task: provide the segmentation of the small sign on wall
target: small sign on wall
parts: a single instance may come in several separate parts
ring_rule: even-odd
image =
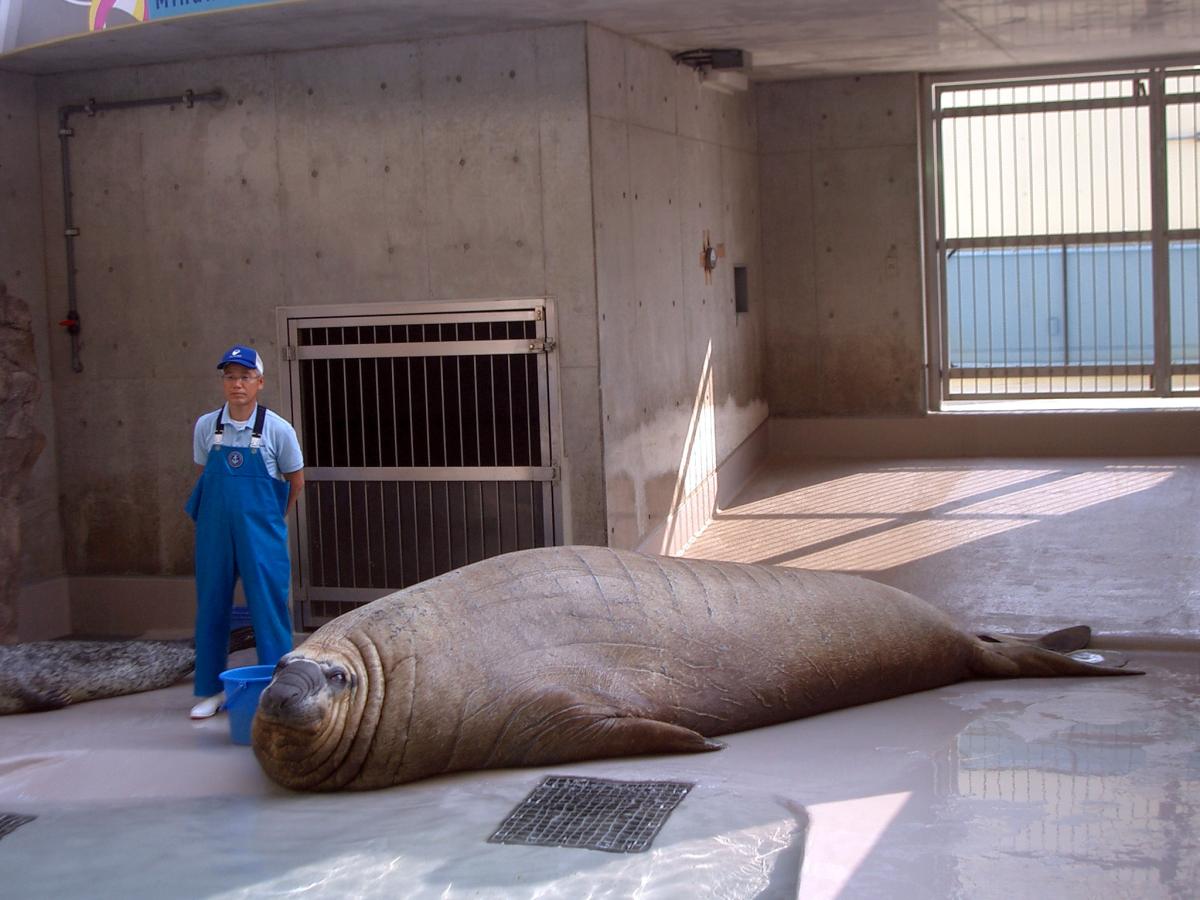
[[[107,29],[174,17],[242,6],[261,5],[278,0],[9,0],[0,4],[0,51],[6,52],[33,45]]]

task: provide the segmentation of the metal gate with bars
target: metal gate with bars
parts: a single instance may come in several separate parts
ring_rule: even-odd
[[[934,162],[927,201],[936,274],[930,306],[930,344],[941,387],[936,400],[1080,396],[1168,396],[1200,393],[1200,79],[1200,69],[1190,65],[1162,65],[1109,71],[968,80],[931,78],[926,123]]]
[[[280,316],[289,369],[285,402],[304,450],[306,483],[295,541],[299,578],[294,590],[300,628],[310,629],[378,597],[474,561],[506,552],[561,542],[561,525],[556,514],[557,391],[551,306],[542,300],[282,309]]]

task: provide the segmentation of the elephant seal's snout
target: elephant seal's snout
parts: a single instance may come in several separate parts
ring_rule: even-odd
[[[269,718],[282,721],[298,718],[305,718],[304,714],[311,706],[311,701],[321,693],[325,686],[324,675],[318,663],[305,659],[296,659],[286,663],[276,674],[261,696],[259,710]]]

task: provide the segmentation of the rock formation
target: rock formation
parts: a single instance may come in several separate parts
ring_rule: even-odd
[[[35,425],[34,410],[40,391],[29,308],[23,300],[8,294],[6,285],[0,281],[0,643],[14,643],[17,639],[16,603],[19,581],[20,543],[20,498],[32,468],[45,444],[45,439]]]

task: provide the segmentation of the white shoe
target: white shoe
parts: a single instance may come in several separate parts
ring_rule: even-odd
[[[190,714],[191,719],[205,719],[213,716],[222,709],[225,699],[225,694],[222,692],[215,695],[204,698],[192,707]]]

